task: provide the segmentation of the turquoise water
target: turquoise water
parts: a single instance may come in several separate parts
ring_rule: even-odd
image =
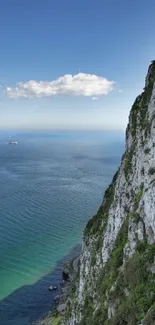
[[[28,319],[21,316],[19,325],[26,325],[38,306],[35,305],[34,285],[36,293],[36,285],[41,283],[42,287],[47,288],[47,280],[44,276],[50,274],[60,260],[71,251],[74,246],[81,242],[83,228],[88,220],[96,211],[102,201],[103,193],[119,164],[121,155],[124,149],[124,135],[120,133],[97,132],[75,133],[68,132],[52,133],[15,133],[0,133],[0,182],[1,186],[0,197],[0,299],[1,325],[16,325],[23,306],[30,303],[26,300],[31,300],[31,306]],[[18,300],[16,294],[17,290],[31,285],[31,298],[27,299],[26,292],[22,291],[20,300],[20,291],[18,291]],[[8,145],[9,135],[12,135],[12,139],[19,142],[17,146]],[[6,307],[12,310],[12,316],[7,319]],[[42,309],[44,306],[44,301],[42,301]]]

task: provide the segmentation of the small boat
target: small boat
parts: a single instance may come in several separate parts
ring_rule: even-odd
[[[49,291],[52,291],[57,290],[57,286],[50,286],[49,289]]]
[[[17,145],[19,143],[16,141],[9,141],[8,144],[11,145]]]

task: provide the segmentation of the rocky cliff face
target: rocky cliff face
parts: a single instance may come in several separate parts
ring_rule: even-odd
[[[103,202],[97,214],[88,223],[84,232],[83,246],[79,269],[79,273],[73,285],[68,298],[66,310],[62,322],[63,325],[105,325],[129,325],[140,324],[151,325],[155,324],[155,206],[155,61],[153,61],[149,68],[146,79],[144,91],[135,101],[130,112],[129,121],[126,132],[126,150],[122,158],[121,165],[114,177],[112,182],[105,193]]]

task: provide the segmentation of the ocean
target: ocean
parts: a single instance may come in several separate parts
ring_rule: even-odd
[[[68,257],[76,254],[82,239],[83,229],[89,218],[95,214],[102,201],[104,191],[110,182],[120,163],[121,156],[124,150],[124,132],[97,132],[93,131],[89,132],[10,132],[0,132],[0,325],[27,325],[48,311],[53,303],[53,293],[48,291],[49,284],[60,284],[62,266]],[[18,141],[18,145],[7,144],[11,140]]]

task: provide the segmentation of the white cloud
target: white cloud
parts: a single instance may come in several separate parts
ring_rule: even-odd
[[[92,101],[94,101],[98,100],[98,97],[94,96],[93,98],[92,96]]]
[[[13,99],[22,98],[34,98],[51,97],[59,95],[85,96],[93,96],[92,99],[94,100],[98,99],[96,97],[100,95],[106,95],[113,90],[115,82],[113,81],[108,81],[106,78],[92,74],[78,73],[80,74],[74,75],[67,74],[55,80],[51,81],[39,81],[31,80],[27,82],[18,82],[14,88],[7,87],[5,91],[8,97]]]

